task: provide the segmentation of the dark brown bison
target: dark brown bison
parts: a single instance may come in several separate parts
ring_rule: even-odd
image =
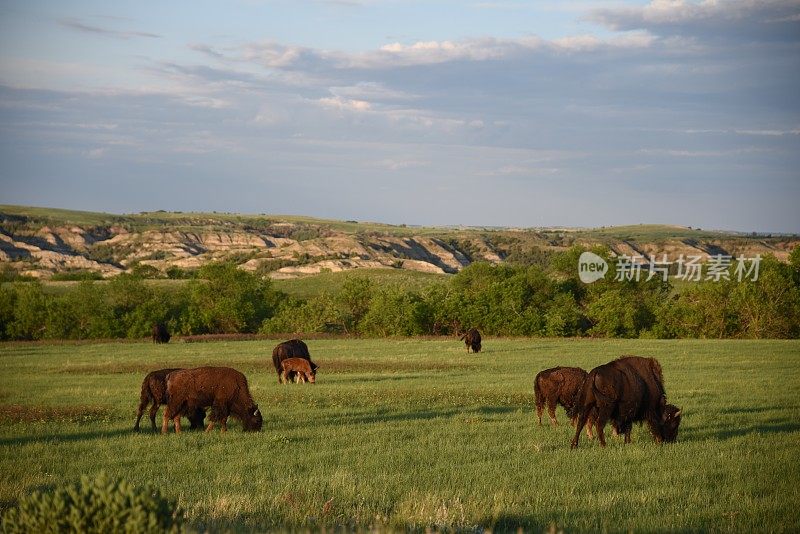
[[[163,323],[157,323],[153,325],[152,332],[152,337],[153,343],[168,343],[171,337],[171,336],[166,327]]]
[[[200,367],[175,371],[167,375],[167,388],[168,402],[163,418],[162,433],[168,433],[168,419],[173,418],[176,433],[180,431],[180,415],[191,413],[198,408],[211,407],[210,422],[205,431],[212,431],[215,422],[219,422],[223,432],[227,430],[227,418],[232,415],[241,421],[245,431],[260,431],[263,423],[262,416],[249,391],[246,377],[239,371],[226,367]]]
[[[301,358],[308,361],[314,373],[318,366],[311,360],[307,345],[302,341],[298,339],[293,339],[282,342],[273,349],[272,358],[275,369],[278,376],[279,383],[282,383],[282,371],[281,362],[286,359],[291,358]],[[291,370],[285,378],[293,381],[296,373]]]
[[[472,349],[472,352],[476,353],[481,351],[481,335],[477,329],[473,328],[463,334],[460,339],[464,340],[468,352]]]
[[[559,366],[542,371],[536,375],[534,383],[535,402],[539,425],[542,425],[542,413],[546,404],[552,427],[558,424],[555,411],[558,403],[569,412],[572,408],[576,395],[588,374],[585,370],[575,367],[563,367]]]
[[[296,358],[292,357],[281,361],[281,383],[287,383],[291,374],[295,374],[300,382],[306,382],[315,383],[316,370],[319,366],[312,368],[312,367],[309,361],[303,358]]]
[[[139,432],[140,428],[140,421],[147,406],[151,404],[149,415],[153,431],[157,430],[155,420],[159,405],[167,405],[167,395],[166,378],[168,374],[181,369],[177,368],[169,368],[151,372],[146,375],[142,383],[141,389],[140,398],[134,430]],[[190,421],[190,428],[195,429],[204,428],[205,411],[201,408],[197,408],[194,412],[189,412],[188,417]]]
[[[576,433],[570,446],[577,447],[581,431],[588,421],[594,422],[601,446],[605,446],[604,427],[610,421],[617,432],[624,435],[624,443],[630,443],[631,428],[634,422],[646,422],[656,442],[672,442],[676,440],[681,414],[680,409],[672,405],[667,405],[661,366],[656,359],[633,356],[627,356],[597,367],[592,370],[584,381],[568,415],[577,418]]]

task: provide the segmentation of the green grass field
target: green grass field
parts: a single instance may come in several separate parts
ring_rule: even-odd
[[[154,345],[146,343],[108,344],[0,344],[0,503],[7,508],[26,492],[103,471],[139,484],[151,482],[186,509],[191,526],[200,530],[250,531],[344,527],[359,529],[517,530],[638,531],[798,532],[800,526],[800,341],[715,341],[487,339],[482,354],[468,354],[457,340],[312,340],[307,343],[320,369],[317,385],[279,385],[270,358],[273,341]],[[572,431],[559,407],[559,428],[535,425],[532,382],[538,370],[561,364],[590,368],[626,353],[658,357],[662,364],[670,401],[682,407],[685,413],[677,444],[656,446],[644,428],[635,427],[632,445],[610,437],[606,450],[583,438],[579,450],[568,449]],[[244,371],[266,420],[262,433],[244,434],[236,423],[228,433],[134,434],[132,430],[141,379],[150,369],[204,364],[230,365]]]

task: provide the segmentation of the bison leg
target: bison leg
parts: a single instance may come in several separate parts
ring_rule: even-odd
[[[589,414],[589,410],[583,409],[580,414],[576,427],[576,433],[571,443],[571,448],[577,448],[579,440],[580,434],[587,422]]]
[[[163,413],[162,432],[162,434],[166,434],[168,433],[169,423],[169,411],[168,407],[166,407]]]
[[[175,433],[181,433],[181,428],[180,415],[176,415],[173,419],[175,429]]]
[[[223,404],[214,404],[211,408],[210,424],[209,424],[205,432],[210,432],[213,428],[214,422],[218,422],[220,425],[223,432],[227,430],[226,424],[229,413],[225,405]]]
[[[536,408],[539,426],[542,426],[542,421],[543,403],[537,397],[536,402]]]
[[[140,421],[143,415],[145,408],[147,407],[148,401],[144,400],[146,401],[141,401],[138,407],[137,412],[137,416],[136,421],[134,426],[134,430],[138,432],[140,429]],[[152,424],[155,430],[155,423]]]
[[[159,406],[155,401],[149,411],[149,417],[151,421],[152,430],[156,432],[156,425],[155,421],[157,413]]]
[[[549,419],[550,417],[551,426],[558,426],[558,422],[556,418],[556,403],[555,399],[549,398],[547,401],[547,408]]]
[[[654,419],[653,417],[648,417],[647,422],[650,431],[656,443],[661,444],[662,442],[662,429],[659,423],[658,419]]]
[[[586,433],[588,439],[593,440],[594,436],[592,432],[592,427],[594,423],[594,422],[590,417],[590,419],[585,426]]]

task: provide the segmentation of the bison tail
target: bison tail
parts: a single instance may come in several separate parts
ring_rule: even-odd
[[[588,385],[586,381],[590,379],[588,377],[578,389],[574,393],[569,407],[565,407],[568,418],[572,419],[580,416],[586,401],[586,389]]]
[[[544,405],[544,397],[541,391],[541,387],[539,382],[540,380],[540,375],[537,375],[534,382],[534,390],[536,407],[538,408]]]

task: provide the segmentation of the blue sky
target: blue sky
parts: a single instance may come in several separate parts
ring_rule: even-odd
[[[395,223],[524,226],[592,226],[645,223],[669,223],[721,229],[800,232],[800,1],[772,0],[563,2],[557,1],[243,0],[236,1],[106,2],[0,2],[0,202],[124,213],[155,209],[297,214]]]

